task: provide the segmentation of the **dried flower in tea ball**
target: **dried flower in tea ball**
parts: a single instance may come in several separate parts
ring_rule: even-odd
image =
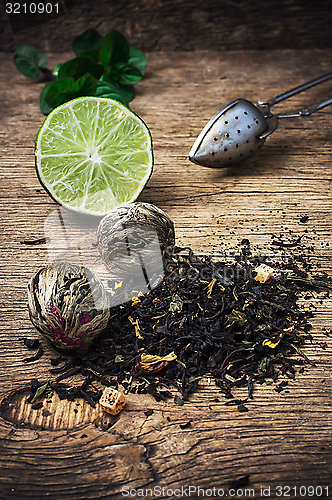
[[[28,301],[30,318],[35,327],[53,343],[58,348],[67,350],[80,349],[87,347],[91,342],[107,325],[110,313],[107,294],[101,282],[94,272],[87,268],[65,263],[56,263],[42,268],[31,279],[28,285]]]
[[[166,213],[154,205],[147,203],[140,202],[129,204],[124,204],[109,212],[100,222],[97,232],[99,251],[111,274],[118,279],[127,278],[142,271],[142,267],[148,267],[156,272],[162,272],[169,252],[171,252],[175,243],[175,235],[173,222]]]

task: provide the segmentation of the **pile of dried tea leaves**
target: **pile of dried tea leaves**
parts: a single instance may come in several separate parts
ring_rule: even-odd
[[[249,399],[256,383],[272,382],[279,393],[287,384],[287,378],[294,378],[298,367],[312,362],[302,351],[301,347],[307,340],[312,341],[310,320],[314,307],[300,307],[298,300],[299,290],[317,288],[328,297],[328,289],[332,286],[324,276],[318,280],[308,279],[307,273],[311,266],[301,250],[295,254],[285,252],[285,247],[295,247],[301,244],[299,237],[293,244],[273,239],[272,244],[272,258],[254,254],[247,239],[243,240],[231,259],[216,260],[206,256],[196,257],[190,249],[175,248],[165,269],[165,275],[161,283],[146,295],[135,296],[134,290],[125,304],[113,308],[108,326],[88,353],[57,357],[51,361],[53,367],[49,370],[56,379],[42,385],[33,379],[30,402],[35,402],[37,393],[42,396],[41,386],[48,391],[55,390],[61,398],[72,399],[82,397],[94,407],[101,395],[103,386],[122,386],[126,392],[151,393],[157,401],[173,396],[176,388],[175,402],[180,405],[196,390],[202,377],[213,378],[220,391],[228,398],[233,398],[237,388],[246,386]],[[274,269],[272,276],[265,283],[257,282],[255,268],[263,262]],[[63,382],[78,372],[85,378],[79,387],[72,387]],[[124,288],[116,292],[125,293]]]

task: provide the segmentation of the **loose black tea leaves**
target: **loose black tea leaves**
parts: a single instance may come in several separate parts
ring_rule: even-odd
[[[33,240],[24,240],[20,242],[21,244],[28,245],[34,245],[45,244],[49,242],[50,240],[50,238],[44,237]]]
[[[232,256],[217,261],[207,256],[195,256],[192,250],[175,247],[168,257],[162,282],[143,296],[130,289],[130,284],[124,283],[114,293],[130,292],[126,302],[113,308],[107,328],[94,341],[89,350],[53,360],[51,371],[56,377],[53,387],[61,399],[83,398],[93,407],[99,399],[104,387],[123,387],[125,393],[150,394],[158,401],[165,401],[172,397],[175,404],[182,406],[205,378],[213,380],[223,396],[236,405],[239,412],[248,412],[247,406],[254,396],[256,384],[274,384],[276,392],[282,392],[287,385],[286,381],[294,378],[298,370],[303,373],[303,364],[315,364],[303,353],[302,346],[308,340],[312,341],[310,319],[313,315],[313,307],[299,307],[299,294],[310,288],[327,297],[332,284],[325,277],[307,276],[312,265],[303,251],[288,249],[302,244],[304,234],[289,243],[272,235],[271,257],[254,256],[249,240],[243,239]],[[82,375],[84,381],[80,387],[71,387],[61,383],[75,375]],[[237,399],[235,392],[246,387],[247,399]]]
[[[29,338],[22,338],[21,340],[23,341],[25,346],[29,349],[35,349],[39,347],[40,345],[40,340],[36,338],[33,339]]]
[[[40,346],[36,354],[30,357],[23,359],[23,362],[28,363],[36,361],[40,359],[44,352],[42,346]]]
[[[243,476],[242,476],[237,479],[233,481],[229,484],[229,488],[236,489],[234,490],[247,486],[250,482],[250,476],[251,475],[247,474]]]
[[[40,385],[39,385],[38,381],[34,379],[34,380],[31,381],[31,389],[32,395],[28,398],[28,402],[32,403],[32,404],[41,396],[45,396],[48,398],[52,397],[54,385],[52,381],[48,381],[47,383]]]

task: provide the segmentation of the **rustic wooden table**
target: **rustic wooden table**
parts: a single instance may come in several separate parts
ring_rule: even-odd
[[[0,55],[1,169],[1,314],[0,387],[2,404],[0,418],[0,499],[49,499],[122,498],[121,487],[132,488],[131,497],[147,488],[161,487],[159,498],[170,498],[172,490],[185,497],[189,487],[227,489],[231,481],[250,474],[247,496],[264,497],[261,487],[271,497],[309,498],[323,496],[332,495],[331,338],[323,334],[331,328],[332,302],[310,297],[316,308],[312,331],[315,342],[304,349],[317,366],[306,365],[304,373],[297,375],[283,392],[277,393],[272,385],[257,386],[247,414],[238,412],[236,406],[225,406],[225,399],[211,379],[201,383],[198,390],[182,408],[170,401],[158,403],[148,395],[128,395],[128,406],[118,417],[108,417],[81,400],[71,402],[58,400],[55,396],[36,411],[25,403],[31,378],[49,379],[49,360],[55,352],[45,343],[42,359],[31,363],[22,363],[29,354],[21,338],[38,336],[28,318],[26,288],[29,277],[48,261],[45,245],[25,246],[22,240],[43,237],[45,217],[57,207],[39,184],[34,168],[34,139],[43,119],[37,103],[43,83],[32,83],[16,71],[10,55]],[[317,76],[332,71],[332,50],[285,51],[239,52],[152,53],[148,55],[148,72],[138,89],[132,108],[149,126],[154,141],[155,170],[140,200],[154,203],[167,212],[175,223],[178,244],[206,253],[237,244],[243,237],[267,252],[272,235],[291,230],[298,235],[304,234],[315,246],[310,258],[331,274],[332,225],[331,174],[332,112],[327,108],[309,117],[284,120],[256,156],[241,166],[219,170],[201,168],[188,162],[187,156],[194,140],[208,119],[225,104],[240,96],[253,101],[270,97]],[[298,109],[332,95],[332,82],[327,82],[278,106],[281,111]],[[51,54],[50,64],[67,60],[70,54]],[[303,215],[310,216],[305,226],[299,222]],[[182,429],[179,424],[190,421],[192,426]],[[149,418],[144,413],[148,408],[155,410]],[[317,488],[312,496],[310,486]],[[199,496],[191,489],[191,497]]]

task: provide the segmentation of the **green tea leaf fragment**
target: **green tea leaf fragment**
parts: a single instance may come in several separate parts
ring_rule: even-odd
[[[117,355],[115,358],[115,363],[120,363],[124,362],[124,357],[120,355]]]
[[[53,385],[52,381],[48,381],[47,383],[39,387],[38,388],[35,393],[33,399],[29,402],[33,403],[42,395],[46,396],[47,397],[52,397],[53,393]]]
[[[111,30],[111,31],[107,33],[103,39],[101,46],[100,53],[100,62],[104,67],[105,69],[109,67],[118,63],[127,63],[129,58],[130,52],[129,45],[126,39],[122,34],[115,30]]]
[[[227,320],[227,326],[230,326],[234,324],[235,323],[239,326],[243,326],[247,321],[247,319],[246,314],[242,312],[235,309],[233,309],[230,315],[225,315],[225,319]]]
[[[16,66],[18,70],[28,77],[33,78],[37,78],[41,73],[41,68],[45,67],[46,62],[46,58],[44,54],[35,50],[34,48],[29,45],[22,45],[17,49],[13,59]]]
[[[259,368],[260,371],[265,372],[266,372],[273,358],[273,356],[265,356],[261,361],[258,368]]]
[[[103,37],[99,33],[99,32],[93,29],[87,29],[83,34],[78,36],[74,38],[72,45],[75,54],[78,56],[82,55],[91,50],[98,51],[101,45]]]
[[[62,65],[58,72],[58,78],[68,77],[72,77],[77,80],[86,74],[89,73],[97,79],[99,79],[103,73],[104,69],[102,65],[98,63],[94,60],[89,57],[85,56],[80,56],[68,61]]]
[[[176,404],[180,406],[183,406],[184,405],[184,401],[183,400],[180,396],[176,395],[174,398],[175,405]]]
[[[171,314],[176,314],[177,312],[181,312],[183,307],[183,302],[181,298],[178,294],[174,294],[172,297],[172,300],[169,305],[169,312],[173,313]]]

